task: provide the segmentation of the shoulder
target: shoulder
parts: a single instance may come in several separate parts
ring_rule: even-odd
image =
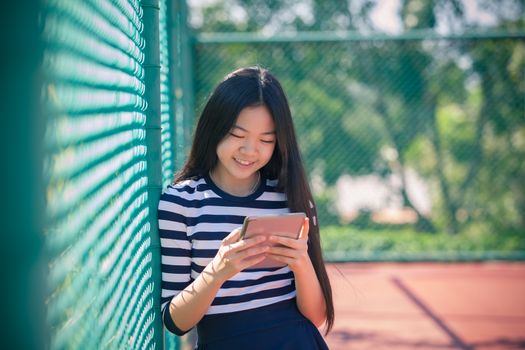
[[[197,178],[184,180],[174,183],[168,185],[162,192],[161,199],[168,199],[171,197],[187,197],[193,195],[206,189],[207,186],[205,180],[201,177]]]
[[[168,185],[163,191],[160,197],[159,209],[171,204],[176,204],[184,207],[189,206],[192,202],[203,198],[203,194],[208,188],[208,186],[203,178],[194,178],[185,180]]]
[[[266,178],[265,183],[264,191],[262,195],[259,199],[263,200],[280,201],[285,201],[286,197],[285,193],[281,190],[277,179],[267,179]]]
[[[266,179],[266,190],[272,191],[277,191],[278,185],[278,180],[276,179]]]

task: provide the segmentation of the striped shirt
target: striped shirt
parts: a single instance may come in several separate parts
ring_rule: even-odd
[[[224,192],[213,183],[209,177],[205,176],[194,180],[186,180],[167,187],[161,196],[158,208],[158,220],[161,243],[162,283],[161,305],[163,312],[169,314],[166,310],[170,300],[194,281],[216,254],[224,238],[233,230],[241,226],[246,216],[257,215],[283,214],[288,212],[285,194],[276,190],[277,181],[263,179],[258,189],[248,197],[237,197]],[[293,274],[287,266],[280,268],[254,269],[243,270],[225,282],[220,288],[205,315],[220,314],[253,309],[294,298],[296,294]]]

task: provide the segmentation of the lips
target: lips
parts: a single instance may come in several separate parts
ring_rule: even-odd
[[[252,162],[237,158],[234,157],[235,162],[243,166],[250,166],[254,164],[256,162]]]

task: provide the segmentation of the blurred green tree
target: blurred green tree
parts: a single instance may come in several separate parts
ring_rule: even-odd
[[[280,78],[289,94],[303,152],[311,173],[319,174],[326,188],[332,188],[342,174],[397,174],[401,180],[399,189],[404,206],[412,208],[417,215],[417,228],[433,232],[435,224],[453,234],[476,222],[488,223],[492,229],[523,229],[525,208],[524,181],[525,132],[524,39],[494,40],[378,40],[370,40],[331,41],[276,43],[243,43],[223,45],[197,45],[197,94],[202,102],[218,80],[227,72],[239,66],[259,63],[269,68]],[[367,0],[350,4],[346,1],[325,1],[273,0],[268,2],[224,0],[196,10],[201,18],[194,26],[197,32],[252,32],[262,34],[320,32],[353,31],[367,33],[378,33],[370,16],[377,1]],[[445,21],[451,30],[484,31],[483,24],[475,23],[467,16],[462,0],[403,0],[398,13],[403,32],[434,31]],[[480,0],[477,6],[490,10],[495,19],[492,29],[523,30],[524,2],[517,0],[505,0],[497,6],[491,1]],[[439,189],[432,218],[422,212],[409,194],[406,171],[413,167]],[[330,206],[326,194],[319,194],[325,206]],[[331,208],[322,208],[327,214]]]

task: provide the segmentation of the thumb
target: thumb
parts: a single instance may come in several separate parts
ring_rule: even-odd
[[[241,228],[235,228],[229,235],[224,238],[222,242],[228,244],[234,243],[238,241],[240,237]]]
[[[307,216],[304,221],[303,225],[299,234],[299,239],[308,239],[309,227],[309,219]]]

